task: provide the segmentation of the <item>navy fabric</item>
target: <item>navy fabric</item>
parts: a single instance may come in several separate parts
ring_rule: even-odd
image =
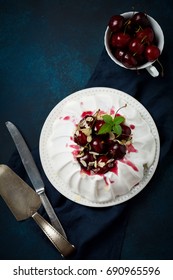
[[[80,205],[66,198],[57,191],[49,182],[42,169],[39,156],[38,149],[33,151],[33,156],[39,169],[45,184],[46,192],[56,213],[61,221],[70,242],[75,245],[76,249],[75,253],[69,259],[97,259],[95,260],[104,259],[119,259],[120,257],[122,244],[124,236],[128,215],[126,203],[116,206],[104,208],[94,208]],[[18,154],[16,150],[9,162],[8,166],[10,167],[22,178],[30,185],[31,184],[25,171]],[[47,255],[42,255],[41,258],[45,259],[49,258],[62,259],[58,251],[55,255],[55,249],[50,247],[53,247],[48,239],[43,241],[42,247],[45,246],[51,250],[52,249],[52,253]],[[39,240],[43,239],[43,235],[39,228],[35,226],[38,233],[36,238]],[[48,220],[49,220],[42,206],[39,212]],[[26,251],[29,246],[30,248],[30,242],[24,246]],[[29,256],[31,260],[34,257],[34,252]],[[24,253],[23,258],[27,257]]]

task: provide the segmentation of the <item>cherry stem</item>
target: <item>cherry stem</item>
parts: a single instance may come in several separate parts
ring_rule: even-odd
[[[137,28],[136,33],[140,31],[140,30],[144,30],[143,29],[139,24],[138,30]]]
[[[147,40],[147,35],[145,35],[141,41],[142,44],[145,40],[146,38]]]
[[[160,59],[155,60],[157,61],[161,68],[161,76],[164,77],[164,70],[162,65],[160,61],[158,60]]]
[[[127,104],[126,104],[122,106],[115,112],[115,117],[119,111],[123,108],[127,107]]]
[[[127,26],[131,23],[131,19],[127,19],[124,24],[125,28],[124,26],[124,34],[126,34]]]

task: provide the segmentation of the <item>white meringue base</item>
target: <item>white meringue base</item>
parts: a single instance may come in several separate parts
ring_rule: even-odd
[[[154,173],[158,162],[160,147],[158,132],[153,120],[145,108],[136,100],[132,97],[120,91],[108,88],[90,88],[75,93],[69,96],[59,103],[50,113],[43,127],[40,139],[40,155],[42,164],[46,174],[53,185],[64,195],[73,200],[82,204],[94,206],[105,206],[117,204],[130,198],[140,191],[148,182]],[[75,153],[77,146],[73,139],[75,129],[82,117],[83,113],[88,111],[94,113],[99,109],[109,114],[116,111],[127,103],[127,107],[121,109],[121,115],[125,116],[127,126],[133,126],[132,133],[132,143],[134,150],[126,154],[123,160],[117,160],[117,172],[108,172],[103,175],[88,175],[82,172],[80,166],[75,157]],[[137,191],[134,191],[136,187]]]

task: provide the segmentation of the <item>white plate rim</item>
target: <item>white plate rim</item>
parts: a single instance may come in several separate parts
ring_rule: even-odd
[[[153,119],[148,111],[140,102],[130,95],[120,90],[107,87],[93,87],[80,90],[69,95],[62,100],[51,110],[46,119],[43,125],[40,136],[39,145],[39,151],[41,163],[44,171],[48,179],[55,189],[67,198],[79,204],[91,207],[105,207],[117,205],[126,201],[134,197],[145,188],[153,176],[157,167],[159,159],[160,153],[160,140],[158,131],[155,123]],[[82,96],[91,95],[95,95],[99,92],[107,94],[112,94],[117,95],[123,99],[127,102],[139,112],[141,116],[148,124],[154,137],[156,144],[156,150],[155,157],[153,163],[147,171],[143,178],[141,182],[135,186],[126,194],[119,196],[115,197],[114,201],[102,202],[93,202],[74,193],[70,189],[67,189],[63,182],[61,178],[54,174],[48,162],[48,154],[46,150],[46,144],[47,140],[51,133],[52,125],[54,121],[58,116],[66,103],[72,100],[77,100],[82,99]]]

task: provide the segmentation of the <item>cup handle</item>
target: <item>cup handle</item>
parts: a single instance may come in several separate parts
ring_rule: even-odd
[[[159,76],[159,73],[157,69],[152,65],[150,67],[149,65],[146,69],[149,73],[151,76],[155,77]]]

